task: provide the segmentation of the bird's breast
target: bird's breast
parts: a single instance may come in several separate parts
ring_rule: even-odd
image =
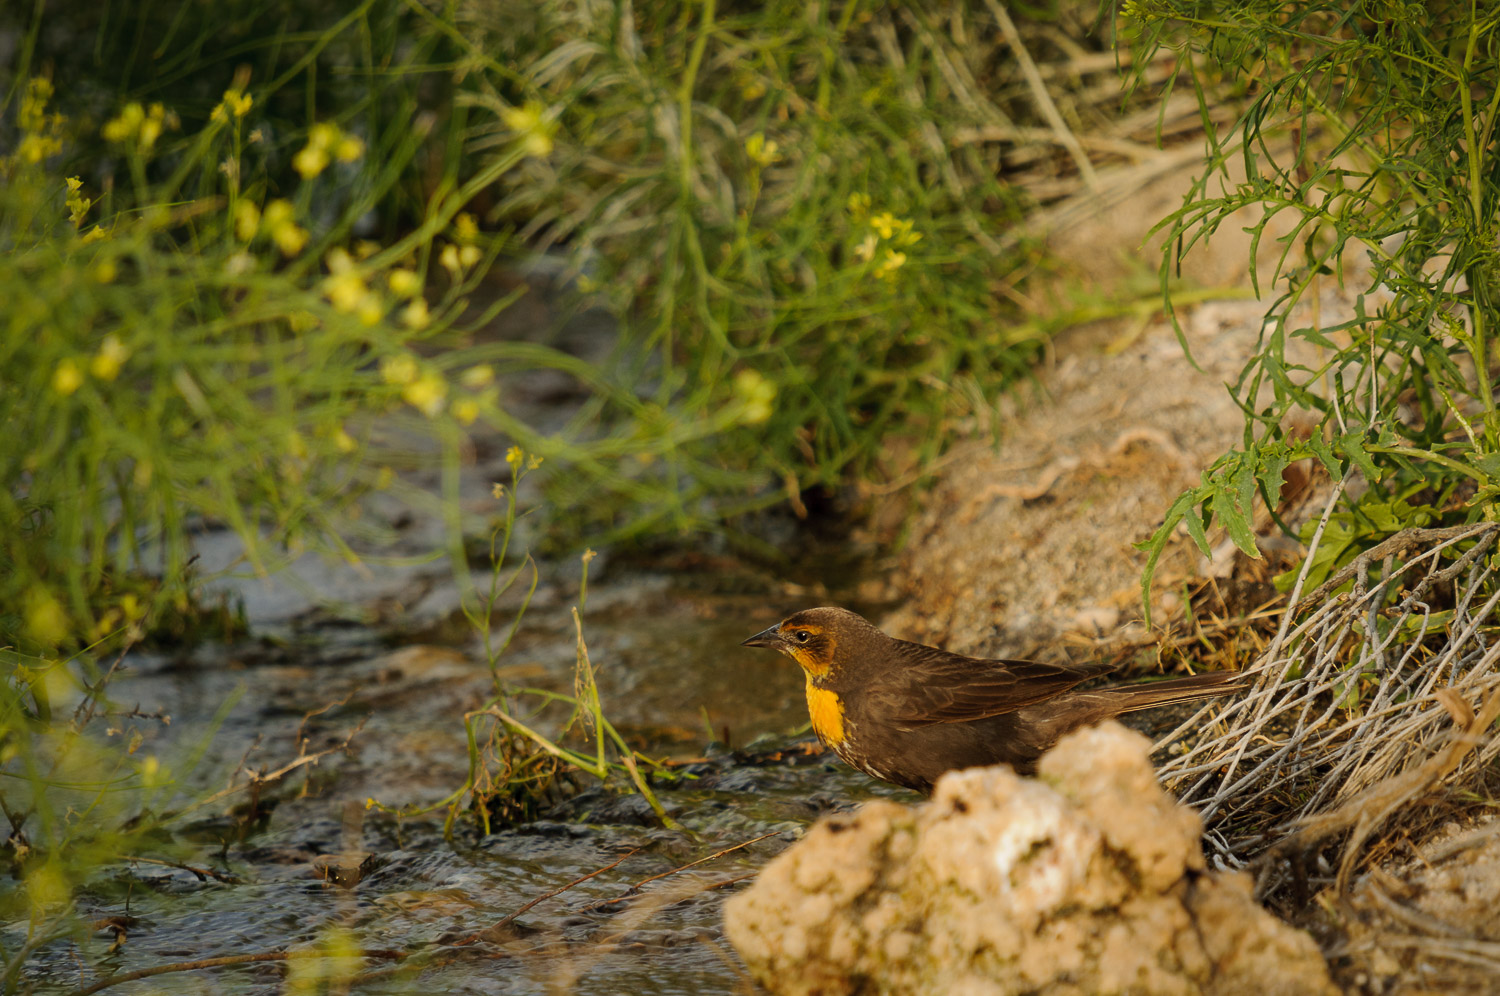
[[[823,742],[836,750],[844,743],[847,733],[844,703],[835,691],[815,685],[810,674],[806,681],[806,696],[809,713],[814,731]]]

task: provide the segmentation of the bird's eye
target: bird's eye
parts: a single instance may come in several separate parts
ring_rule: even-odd
[[[794,634],[795,639],[800,643],[806,643],[810,638],[810,633],[806,631],[796,631]]]

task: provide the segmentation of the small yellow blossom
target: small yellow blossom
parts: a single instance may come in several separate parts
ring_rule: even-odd
[[[876,275],[880,277],[890,277],[907,262],[907,254],[888,249],[885,256],[875,270]]]
[[[400,297],[412,297],[421,291],[422,287],[421,279],[415,271],[404,268],[398,268],[390,271],[387,277],[388,286],[393,293]]]
[[[469,244],[477,241],[479,234],[477,222],[469,212],[462,212],[454,220],[455,233],[458,241],[465,244]]]
[[[467,390],[480,390],[493,382],[495,374],[493,368],[487,364],[480,364],[467,369],[460,375],[460,382]]]
[[[513,445],[507,449],[505,459],[507,464],[513,468],[518,468],[525,458],[525,454],[519,446]]]
[[[323,292],[337,311],[344,313],[353,313],[360,309],[370,293],[361,276],[352,269],[334,273],[323,281]]]
[[[70,213],[70,219],[74,224],[76,228],[81,227],[85,217],[93,202],[81,194],[82,179],[78,177],[72,177],[66,179],[67,191],[65,203]]]
[[[333,147],[334,156],[341,162],[349,163],[358,160],[364,153],[365,146],[363,140],[354,135],[343,135]]]
[[[492,485],[492,497],[498,500],[503,498],[505,494],[505,485],[495,481]]]
[[[416,330],[424,329],[430,322],[430,312],[425,299],[419,297],[412,300],[402,311],[402,322],[409,328]]]
[[[546,106],[536,101],[528,101],[524,106],[507,108],[501,111],[501,118],[506,127],[518,134],[524,154],[538,158],[544,158],[550,155],[554,148],[553,136],[557,129],[557,121],[548,119]]]
[[[248,251],[240,250],[230,255],[226,260],[224,266],[224,272],[230,276],[242,276],[254,272],[256,268],[256,257]]]
[[[326,254],[324,262],[331,274],[337,275],[346,273],[352,270],[354,266],[354,260],[343,247],[335,247]]]
[[[241,199],[235,205],[235,228],[237,237],[242,241],[249,241],[254,238],[260,226],[261,214],[259,207],[254,202],[247,199]]]
[[[108,238],[111,232],[110,228],[100,225],[96,226],[81,236],[81,244],[86,245]]]
[[[432,371],[426,371],[415,380],[405,386],[402,391],[402,398],[431,418],[442,412],[446,400],[447,384],[440,375]]]
[[[78,366],[72,359],[64,359],[59,363],[54,372],[51,385],[54,391],[58,394],[65,397],[75,392],[83,384],[83,375]]]
[[[535,470],[540,467],[543,462],[543,456],[533,454],[529,456],[527,463],[527,470]]]
[[[365,326],[372,327],[380,323],[385,314],[385,306],[376,294],[367,292],[360,301],[355,312],[358,319]]]
[[[482,252],[477,246],[471,245],[464,245],[458,251],[458,259],[460,264],[465,268],[471,267],[478,263],[482,257]]]
[[[441,265],[456,277],[462,269],[457,246],[450,244],[444,247],[440,253],[439,260]]]
[[[419,372],[417,361],[412,355],[404,353],[393,356],[383,358],[380,363],[381,378],[387,383],[404,385],[409,384],[417,379]]]
[[[306,180],[312,179],[319,175],[330,163],[328,151],[324,148],[309,144],[294,155],[292,162],[293,168]]]
[[[476,421],[480,413],[480,407],[479,402],[471,398],[461,398],[452,405],[451,410],[456,420],[464,425],[470,425]]]
[[[109,142],[122,143],[137,134],[142,123],[145,119],[145,110],[138,102],[131,102],[124,107],[120,114],[108,121],[101,130],[102,137]]]
[[[91,270],[90,274],[97,283],[104,284],[112,283],[117,278],[117,265],[113,259],[106,258],[98,261]]]
[[[357,242],[354,247],[354,258],[362,261],[367,259],[379,252],[382,247],[379,242],[373,240],[365,239]]]
[[[144,149],[150,149],[158,139],[164,127],[165,110],[163,105],[159,103],[152,103],[145,119],[140,125],[138,138],[140,146]]]
[[[870,219],[871,228],[883,239],[890,239],[897,229],[897,219],[888,212],[883,212]]]
[[[296,255],[306,244],[308,237],[307,231],[296,225],[294,208],[290,202],[284,199],[276,199],[266,205],[262,220],[264,227],[283,254],[288,257]]]
[[[69,623],[67,614],[61,603],[53,596],[34,588],[28,595],[25,617],[27,629],[30,635],[40,643],[49,646],[56,646],[64,641],[69,634]]]
[[[778,142],[768,141],[763,133],[757,131],[746,140],[745,147],[747,154],[752,161],[761,167],[766,167],[776,162],[780,159]]]
[[[864,238],[855,248],[854,252],[857,258],[865,262],[870,261],[873,257],[879,241],[874,232],[867,232]]]
[[[871,205],[871,197],[865,193],[856,192],[849,195],[847,202],[847,209],[849,213],[856,221],[861,220],[867,215]]]
[[[334,444],[339,451],[345,453],[350,453],[355,451],[358,447],[357,442],[350,436],[346,430],[341,427],[335,433],[333,437]]]
[[[99,350],[90,362],[90,371],[96,378],[106,381],[113,381],[118,376],[119,372],[131,352],[121,342],[117,336],[112,333],[105,336],[101,343]]]
[[[740,419],[746,424],[758,424],[767,421],[773,412],[772,403],[776,395],[776,387],[755,369],[743,369],[736,374],[733,381],[733,392],[743,405],[743,409]]]

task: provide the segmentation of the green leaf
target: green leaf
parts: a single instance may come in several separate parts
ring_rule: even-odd
[[[1316,429],[1307,442],[1309,449],[1321,462],[1335,480],[1342,478],[1344,473],[1342,465],[1337,459],[1328,445]]]
[[[1371,483],[1379,482],[1381,473],[1363,446],[1364,432],[1350,432],[1338,438],[1340,447],[1360,469]]]
[[[1238,507],[1230,491],[1222,488],[1216,488],[1211,501],[1213,511],[1237,547],[1249,557],[1259,559],[1260,553],[1255,543],[1250,520],[1247,514]]]

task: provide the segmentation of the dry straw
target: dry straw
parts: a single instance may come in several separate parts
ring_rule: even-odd
[[[1493,617],[1500,595],[1492,564],[1500,543],[1500,523],[1483,522],[1445,528],[1404,530],[1365,552],[1304,598],[1305,568],[1276,638],[1247,672],[1252,690],[1231,703],[1208,706],[1158,744],[1166,746],[1193,730],[1207,730],[1191,748],[1166,762],[1161,770],[1165,784],[1204,816],[1209,846],[1228,864],[1241,865],[1256,857],[1302,852],[1347,829],[1337,881],[1344,886],[1362,845],[1376,833],[1409,823],[1439,785],[1451,792],[1473,783],[1500,751],[1500,740],[1485,735],[1500,709],[1500,644],[1493,644]],[[1312,563],[1318,540],[1343,489],[1340,484],[1329,502],[1305,563]]]

